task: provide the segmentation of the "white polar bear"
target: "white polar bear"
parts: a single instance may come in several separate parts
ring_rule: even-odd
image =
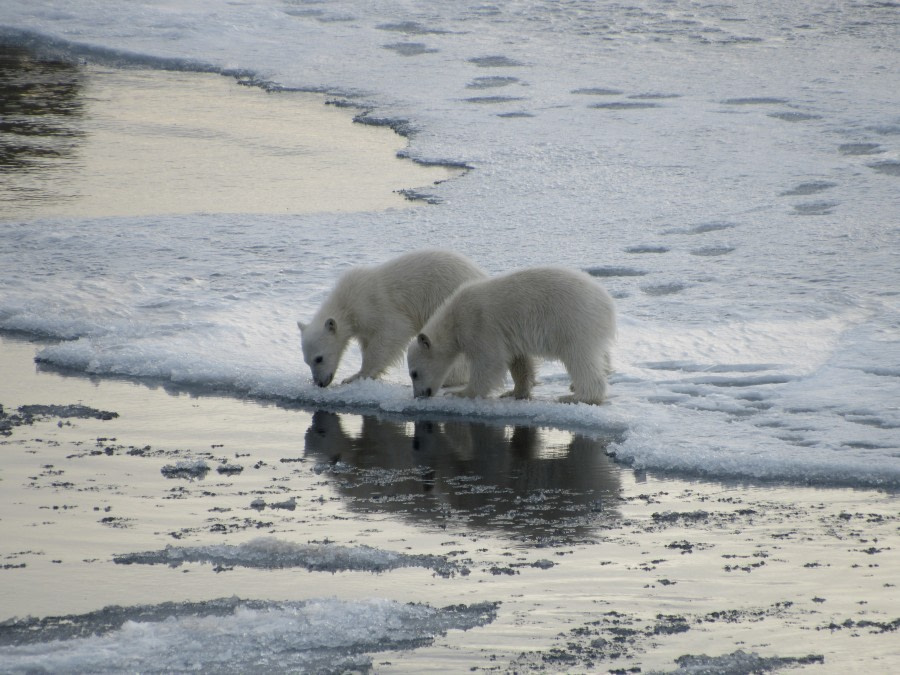
[[[361,348],[362,362],[360,371],[343,382],[350,382],[360,378],[377,378],[391,365],[402,358],[404,349],[436,309],[462,284],[469,281],[486,278],[485,274],[468,259],[458,254],[440,250],[421,250],[405,254],[377,266],[352,268],[340,278],[331,293],[308,324],[298,321],[304,360],[310,367],[313,379],[319,387],[330,385],[349,340],[355,337]],[[456,377],[464,378],[461,371]]]
[[[535,378],[533,356],[560,359],[571,377],[573,394],[559,399],[565,402],[603,403],[606,393],[611,351],[616,329],[614,302],[608,293],[586,273],[553,267],[542,267],[521,270],[491,279],[471,282],[459,288],[429,320],[408,350],[407,359],[415,397],[436,395],[455,359],[462,353],[470,367],[468,386],[457,394],[470,397],[484,397],[501,384],[506,370],[513,376],[514,388],[511,394],[517,398],[529,398]]]

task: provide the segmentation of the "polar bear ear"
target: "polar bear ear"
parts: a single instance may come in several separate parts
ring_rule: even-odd
[[[326,330],[332,333],[336,333],[337,328],[336,325],[336,321],[332,318],[326,319],[325,326]]]
[[[301,332],[306,330],[308,324],[298,320],[297,325]]]
[[[431,342],[429,338],[423,333],[418,334],[418,342],[424,349],[429,350],[431,347]]]

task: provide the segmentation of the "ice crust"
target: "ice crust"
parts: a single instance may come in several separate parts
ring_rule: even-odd
[[[898,58],[897,13],[886,6],[812,1],[718,5],[642,0],[624,5],[533,1],[499,6],[344,0],[299,12],[297,4],[253,0],[228,7],[202,0],[170,4],[81,0],[63,9],[51,0],[0,5],[2,38],[103,63],[232,73],[269,87],[320,91],[361,110],[363,122],[389,126],[409,137],[408,158],[471,167],[463,177],[426,188],[439,204],[406,211],[339,215],[231,216],[227,214],[0,223],[0,328],[65,340],[40,351],[42,365],[104,376],[124,376],[344,410],[485,419],[569,428],[613,439],[610,451],[635,467],[708,476],[900,488],[900,298],[898,157],[900,69],[884,69],[885,61]],[[549,262],[595,271],[617,300],[621,322],[610,402],[601,408],[555,404],[569,384],[559,364],[543,364],[535,401],[413,400],[402,366],[380,381],[321,390],[312,386],[300,356],[295,320],[309,318],[339,274],[353,264],[375,263],[414,247],[439,245],[460,250],[492,273]],[[353,351],[336,379],[353,373],[360,359]]]
[[[174,567],[187,563],[199,563],[269,569],[302,568],[312,571],[336,572],[353,571],[384,572],[403,567],[425,567],[442,576],[450,576],[458,573],[467,574],[467,570],[441,556],[397,553],[362,545],[351,547],[329,543],[299,544],[270,537],[266,537],[235,545],[225,544],[193,547],[169,546],[162,550],[117,555],[114,559],[117,564],[164,564]]]
[[[202,478],[206,476],[210,469],[209,465],[203,460],[181,460],[172,465],[164,465],[161,470],[161,473],[168,478],[185,478],[189,479]]]
[[[777,672],[783,669],[801,665],[820,664],[824,662],[823,656],[813,655],[801,657],[765,657],[753,652],[748,653],[741,650],[732,653],[714,657],[703,655],[687,655],[679,657],[676,661],[680,667],[676,670],[670,672],[675,675],[744,675],[755,673]]]
[[[365,671],[372,667],[370,654],[381,651],[422,646],[450,630],[466,630],[491,623],[496,615],[496,606],[488,603],[438,608],[379,599],[349,601],[327,598],[296,602],[276,602],[227,598],[205,602],[165,603],[153,606],[109,607],[90,614],[39,619],[13,619],[0,624],[0,660],[5,673],[61,672],[74,673],[101,672],[177,672],[196,671],[228,673],[265,672],[332,672]]]

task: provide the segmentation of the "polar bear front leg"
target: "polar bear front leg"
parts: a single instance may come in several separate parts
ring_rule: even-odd
[[[350,383],[360,379],[378,379],[392,364],[400,359],[408,341],[409,332],[403,327],[402,334],[387,335],[383,332],[378,333],[366,340],[360,340],[360,345],[362,356],[362,364],[359,372],[345,379],[343,383]]]
[[[502,384],[506,368],[503,359],[492,360],[481,356],[472,359],[468,384],[465,388],[458,392],[452,392],[457,396],[472,398],[486,398],[491,392]]]
[[[343,380],[343,384],[351,383],[359,379],[376,379],[384,373],[392,361],[385,353],[384,349],[363,349],[362,364],[359,372]]]
[[[459,356],[454,363],[442,386],[445,387],[454,387],[463,385],[467,383],[469,379],[469,365],[465,357]]]
[[[509,371],[513,380],[514,388],[510,391],[503,394],[502,397],[512,397],[516,399],[527,399],[531,398],[532,389],[536,381],[536,370],[534,359],[529,356],[517,356],[512,359],[509,365]]]

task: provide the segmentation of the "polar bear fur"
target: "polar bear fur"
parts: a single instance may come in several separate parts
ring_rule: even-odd
[[[603,403],[610,369],[610,352],[615,336],[615,306],[609,294],[586,273],[553,267],[540,267],[521,270],[487,280],[474,281],[459,288],[428,321],[415,341],[408,348],[408,364],[415,396],[422,397],[436,394],[455,360],[463,354],[470,367],[468,385],[458,395],[482,398],[501,385],[508,368],[514,383],[513,396],[529,399],[535,379],[534,357],[560,359],[571,377],[573,394],[559,399],[568,402]]]
[[[343,382],[350,382],[360,378],[377,378],[390,366],[401,359],[408,343],[424,325],[433,312],[464,282],[486,278],[485,274],[468,259],[455,253],[438,250],[421,250],[405,254],[377,266],[359,266],[345,273],[309,323],[298,322],[304,359],[311,369],[313,379],[318,386],[325,387],[331,383],[349,341],[356,338],[361,348],[362,362],[360,371]],[[464,382],[464,375],[457,372],[455,379]]]

